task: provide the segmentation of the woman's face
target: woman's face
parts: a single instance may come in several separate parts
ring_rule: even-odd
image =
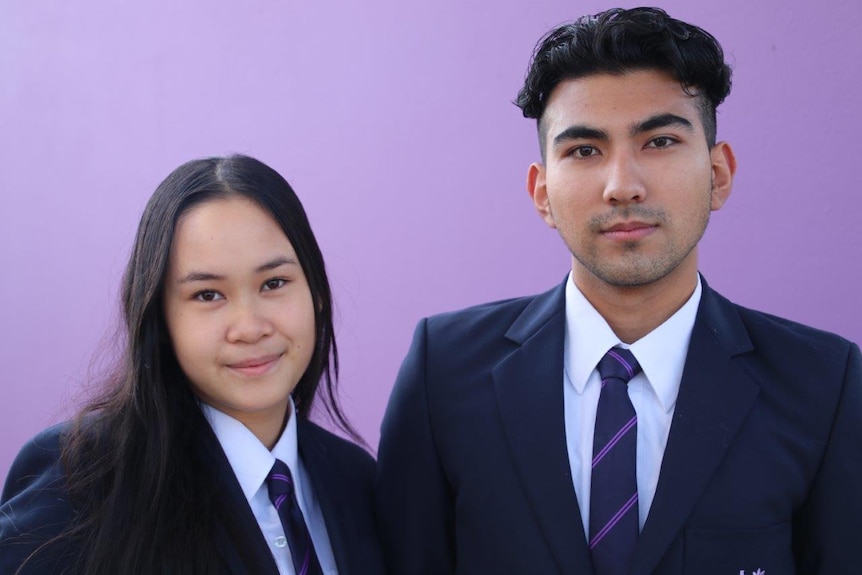
[[[164,291],[164,309],[167,326],[178,362],[202,401],[242,422],[266,445],[271,447],[281,433],[290,394],[309,365],[315,346],[314,306],[308,283],[292,245],[272,217],[250,200],[239,196],[209,201],[191,208],[179,218],[170,255]]]

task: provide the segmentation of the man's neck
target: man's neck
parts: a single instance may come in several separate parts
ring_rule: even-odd
[[[697,286],[697,258],[691,258],[692,262],[684,262],[668,275],[655,282],[643,285],[628,287],[611,285],[601,280],[574,261],[573,276],[575,284],[589,302],[602,316],[616,335],[623,343],[631,344],[645,336],[663,323],[681,308],[691,296]]]

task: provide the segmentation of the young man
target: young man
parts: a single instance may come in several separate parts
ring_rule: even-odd
[[[421,320],[394,389],[383,424],[379,456],[379,517],[393,574],[710,574],[857,573],[862,562],[862,357],[858,347],[842,338],[734,305],[710,288],[697,271],[697,246],[713,210],[720,209],[730,194],[736,162],[729,144],[716,141],[715,109],[730,91],[730,72],[716,39],[697,27],[672,19],[659,9],[611,10],[558,28],[541,40],[517,103],[527,117],[537,119],[543,161],[528,167],[528,190],[542,219],[559,233],[573,257],[571,274],[558,286],[541,295],[490,304]]]

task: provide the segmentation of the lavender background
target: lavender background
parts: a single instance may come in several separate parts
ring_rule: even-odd
[[[327,260],[337,299],[344,406],[370,445],[376,445],[384,406],[416,321],[424,315],[485,301],[542,291],[563,279],[570,259],[559,238],[538,219],[524,189],[526,166],[538,156],[534,127],[510,102],[519,88],[534,42],[553,25],[609,7],[606,2],[433,0],[344,2],[252,0],[243,3],[211,0],[128,2],[97,0],[85,2],[7,0],[0,5],[0,358],[0,482],[23,442],[46,425],[67,418],[82,395],[113,335],[118,284],[140,212],[155,186],[174,167],[191,158],[233,152],[253,154],[285,174],[302,198]],[[701,268],[712,285],[736,301],[862,340],[860,167],[862,10],[856,0],[825,0],[816,6],[801,0],[665,1],[659,3],[676,17],[702,25],[718,37],[735,66],[734,91],[719,113],[719,137],[733,143],[740,166],[732,198],[722,211],[715,214],[701,249]]]

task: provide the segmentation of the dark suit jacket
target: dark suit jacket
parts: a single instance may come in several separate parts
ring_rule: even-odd
[[[298,423],[298,450],[318,497],[340,575],[382,574],[384,570],[374,512],[374,461],[365,451],[310,422],[300,419]],[[0,575],[11,575],[38,546],[62,531],[74,514],[64,486],[65,478],[59,463],[59,439],[66,425],[62,424],[44,431],[26,445],[13,463],[0,502]],[[236,518],[235,524],[229,527],[232,531],[260,534],[251,538],[255,546],[253,553],[260,559],[261,569],[252,575],[279,574],[275,562],[229,464],[214,435],[210,433],[203,441],[202,448],[211,454],[212,472],[217,475],[220,487]],[[53,546],[50,552],[37,555],[23,570],[24,574],[44,574],[59,573],[71,564],[78,550],[70,545]],[[218,526],[220,552],[232,573],[246,573],[239,551],[230,539],[227,526]]]
[[[749,575],[759,569],[769,575],[798,573],[839,575],[862,572],[862,362],[859,347],[837,336],[736,306],[704,284],[654,500],[635,552],[631,574]],[[398,377],[384,420],[378,458],[378,516],[389,570],[396,575],[433,574],[592,574],[592,567],[567,457],[563,407],[564,289],[562,285],[539,296],[495,303],[421,320]]]

